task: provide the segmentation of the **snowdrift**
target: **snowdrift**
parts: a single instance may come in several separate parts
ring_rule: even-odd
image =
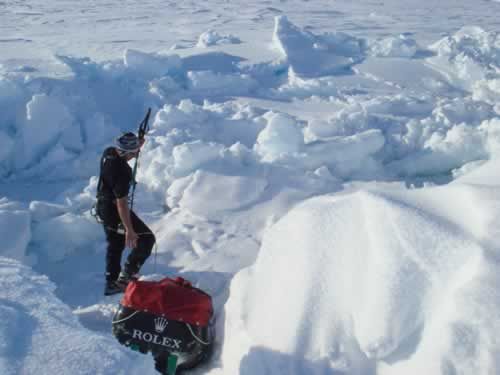
[[[0,277],[2,281],[2,287],[0,291],[0,336],[2,340],[0,346],[0,373],[5,375],[32,374],[50,375],[55,374],[122,374],[131,373],[126,368],[133,369],[142,364],[140,356],[121,349],[113,339],[90,331],[82,327],[77,318],[69,308],[54,296],[55,285],[44,276],[38,275],[29,268],[11,259],[0,257]]]
[[[500,327],[495,317],[500,307],[500,293],[493,287],[498,281],[498,266],[487,261],[488,251],[484,249],[485,230],[499,221],[481,198],[484,192],[481,187],[474,188],[458,183],[449,187],[422,189],[413,193],[399,189],[383,189],[315,198],[297,206],[266,233],[256,264],[238,273],[231,285],[231,294],[226,306],[225,338],[222,359],[224,373],[249,374],[256,371],[263,374],[339,373],[354,374],[468,374],[472,373],[493,374],[499,365],[498,338]],[[465,211],[470,219],[476,214],[490,219],[468,227],[469,219],[461,217]],[[496,191],[487,199],[499,202],[500,197]],[[446,202],[445,196],[452,196],[458,207]]]

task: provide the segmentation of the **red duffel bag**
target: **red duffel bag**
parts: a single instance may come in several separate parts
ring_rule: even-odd
[[[157,368],[161,373],[170,375],[175,374],[176,370],[191,368],[208,358],[211,353],[215,336],[214,327],[214,314],[211,296],[199,289],[194,287],[185,279],[179,277],[175,279],[166,278],[159,281],[131,281],[127,287],[118,309],[113,319],[113,334],[123,344],[143,353],[151,352],[155,359]]]

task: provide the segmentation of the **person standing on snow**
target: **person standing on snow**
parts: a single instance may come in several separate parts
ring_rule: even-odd
[[[123,292],[130,281],[137,278],[137,274],[144,263],[150,255],[155,242],[154,234],[134,212],[129,208],[128,197],[133,178],[132,168],[128,165],[128,161],[137,157],[140,149],[144,143],[144,139],[140,139],[133,133],[128,132],[115,140],[114,147],[109,147],[104,150],[100,164],[100,175],[97,190],[97,199],[96,212],[103,225],[107,242],[106,265],[106,282],[104,295],[110,295]],[[121,259],[125,246],[132,249],[122,270],[121,265]]]

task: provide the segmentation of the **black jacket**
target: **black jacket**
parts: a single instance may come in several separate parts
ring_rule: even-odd
[[[113,201],[116,199],[122,198],[128,195],[133,176],[131,167],[128,164],[125,159],[121,158],[114,147],[108,147],[102,154],[100,166],[100,176],[97,191],[97,198],[102,200]]]
[[[101,158],[100,167],[100,172],[99,181],[97,189],[97,213],[104,222],[108,225],[115,225],[120,222],[115,200],[128,196],[133,177],[132,170],[125,159],[121,158],[114,147],[110,147],[105,149]]]

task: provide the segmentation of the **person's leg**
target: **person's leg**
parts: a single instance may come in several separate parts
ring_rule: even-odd
[[[136,247],[131,252],[128,257],[123,270],[130,276],[138,273],[143,264],[150,255],[156,240],[154,235],[142,220],[138,218],[136,214],[132,210],[131,215],[131,219],[134,229],[139,236]]]
[[[121,271],[121,260],[122,254],[125,248],[125,235],[117,233],[117,229],[120,222],[121,222],[119,216],[116,206],[110,201],[98,201],[97,208],[97,213],[102,221],[107,243],[106,262],[106,279],[107,283],[116,281]]]
[[[105,227],[105,231],[107,243],[106,264],[106,280],[108,283],[111,282],[116,281],[121,271],[121,259],[123,251],[125,247],[125,236],[122,234],[120,234],[113,230]]]

